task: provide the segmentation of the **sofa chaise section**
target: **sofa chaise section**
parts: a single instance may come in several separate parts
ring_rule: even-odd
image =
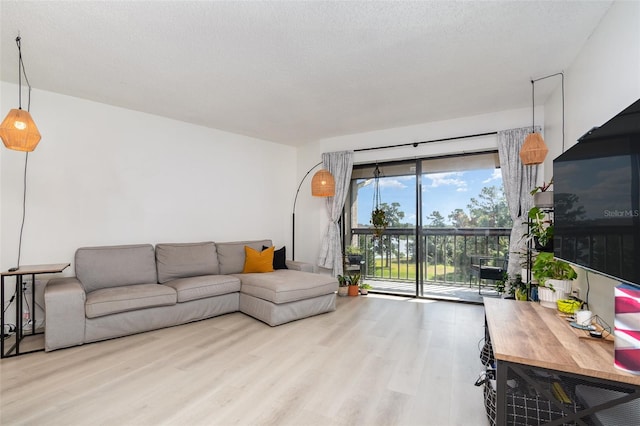
[[[306,272],[308,265],[297,262],[287,261],[287,268],[264,273],[242,273],[245,259],[245,245],[259,252],[265,247],[273,246],[271,240],[216,243],[221,273],[230,274],[241,280],[240,301],[240,311],[272,326],[276,326],[289,322],[335,310],[338,285],[336,278],[329,275]]]

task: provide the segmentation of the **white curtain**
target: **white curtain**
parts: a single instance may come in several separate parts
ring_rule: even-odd
[[[531,126],[526,128],[512,129],[498,132],[498,148],[504,188],[509,211],[513,223],[510,240],[508,272],[509,276],[513,277],[521,272],[521,256],[516,253],[525,253],[526,245],[522,238],[527,231],[527,226],[522,223],[527,221],[527,213],[533,206],[533,196],[529,193],[536,185],[538,166],[523,166],[519,154],[525,138],[531,131]],[[535,131],[541,132],[541,128],[536,126]]]
[[[351,178],[353,162],[353,151],[322,153],[323,167],[333,175],[335,182],[335,196],[327,198],[326,203],[329,222],[326,232],[323,238],[318,261],[319,266],[333,270],[333,276],[343,275],[342,247],[340,232],[339,221],[348,191]]]

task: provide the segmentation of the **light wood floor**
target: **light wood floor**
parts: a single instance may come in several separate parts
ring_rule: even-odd
[[[240,313],[236,313],[182,326],[46,353],[38,353],[2,360],[0,364],[0,425],[324,425],[486,425],[481,388],[472,386],[481,371],[477,344],[483,335],[483,306],[370,295],[353,298],[338,298],[338,311],[272,328]]]

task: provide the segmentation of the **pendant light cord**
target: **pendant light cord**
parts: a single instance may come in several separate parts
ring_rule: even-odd
[[[531,80],[532,88],[532,128],[531,132],[534,133],[535,133],[535,85],[534,80]]]
[[[23,179],[23,187],[22,214],[19,238],[17,262],[16,266],[8,270],[11,272],[20,269],[21,251],[26,214],[27,179],[28,161],[28,152],[25,152],[25,157]],[[30,111],[31,88],[25,69],[21,52],[21,37],[18,35],[16,42],[18,48],[19,54],[19,109],[22,109],[22,90],[21,86],[22,78],[23,74],[28,88],[27,111]]]
[[[557,73],[556,73],[545,76],[534,80],[534,79],[531,80],[532,86],[532,100],[534,100],[534,83],[545,79],[557,76],[561,76],[561,87],[562,109],[562,154],[565,150],[565,101],[564,72],[562,71]],[[535,125],[535,102],[533,102],[534,108],[532,108],[533,112],[533,117],[534,121],[532,129],[533,132]]]

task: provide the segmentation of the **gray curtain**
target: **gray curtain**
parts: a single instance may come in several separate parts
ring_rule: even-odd
[[[343,275],[342,247],[339,221],[349,188],[351,178],[353,162],[353,151],[322,153],[323,167],[329,171],[333,176],[335,181],[335,196],[326,198],[326,204],[329,222],[326,232],[323,238],[318,261],[319,266],[333,270],[333,276]]]
[[[518,253],[526,253],[526,244],[522,237],[527,231],[526,221],[528,212],[533,206],[533,196],[529,193],[536,185],[538,166],[526,166],[522,164],[519,154],[525,138],[531,131],[531,126],[526,128],[512,129],[498,132],[498,148],[504,188],[510,215],[513,222],[510,240],[508,272],[509,276],[513,277],[521,271],[521,257]],[[541,132],[541,128],[536,126],[534,131]]]

